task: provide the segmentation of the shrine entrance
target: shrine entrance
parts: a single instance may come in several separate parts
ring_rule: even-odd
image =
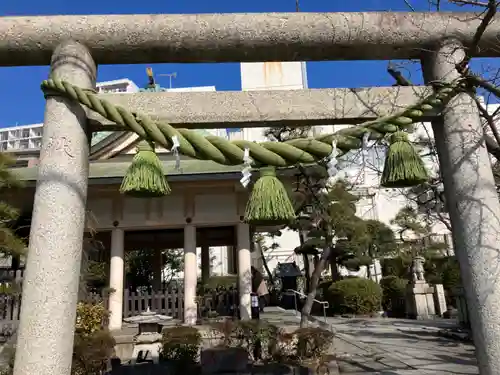
[[[123,256],[112,254],[113,246],[118,246],[113,241],[113,231],[99,232],[93,236],[91,248],[87,250],[87,263],[101,263],[107,274],[105,288],[110,290],[109,301],[109,308],[112,316],[118,317],[120,310],[123,318],[136,315],[150,308],[160,313],[183,319],[183,291],[187,273],[189,280],[192,273],[197,286],[195,290],[201,290],[213,273],[214,265],[231,274],[237,272],[237,263],[235,254],[236,226],[205,227],[196,228],[196,238],[195,269],[185,269],[192,266],[192,254],[185,249],[184,228],[173,228],[146,230],[123,230]],[[220,310],[229,311],[229,306],[222,306],[210,295],[210,301],[202,301],[203,295],[196,295],[200,309]],[[121,328],[121,322],[115,321],[116,329]],[[123,295],[120,306],[117,295]],[[207,307],[208,302],[220,305]],[[216,256],[211,255],[211,249],[215,249]]]

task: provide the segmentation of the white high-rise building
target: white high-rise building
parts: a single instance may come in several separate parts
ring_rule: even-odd
[[[9,127],[0,129],[0,151],[36,150],[40,149],[43,132],[43,123]],[[138,91],[139,89],[135,83],[128,79],[120,79],[118,80],[108,81],[97,83],[96,88],[99,93],[106,93],[110,92],[123,93],[133,93]]]

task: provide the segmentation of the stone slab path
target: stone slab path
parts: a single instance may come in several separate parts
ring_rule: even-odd
[[[359,373],[365,373],[403,375],[409,374],[442,375],[459,375],[478,374],[473,345],[460,342],[440,337],[437,332],[444,327],[442,323],[433,321],[426,322],[406,320],[384,319],[354,319],[346,320],[330,319],[329,323],[333,326],[337,333],[337,343],[336,352],[340,355],[339,365],[342,373],[354,374]]]
[[[339,369],[341,374],[421,375],[463,375],[478,374],[473,345],[444,338],[438,335],[438,331],[444,328],[451,328],[454,323],[446,320],[422,321],[377,318],[371,319],[357,319],[327,318],[328,324],[336,331],[335,352],[338,356]],[[297,325],[298,319],[293,312],[274,310],[264,314],[263,318],[281,326]]]

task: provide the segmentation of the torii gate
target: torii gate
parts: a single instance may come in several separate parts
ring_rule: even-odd
[[[71,367],[72,345],[87,191],[89,130],[86,111],[75,99],[74,87],[91,90],[95,86],[96,64],[118,64],[168,62],[296,61],[330,60],[422,59],[426,80],[453,83],[458,77],[455,67],[464,57],[464,46],[470,45],[480,21],[480,15],[468,13],[306,13],[171,15],[130,15],[7,17],[0,18],[0,66],[51,65],[51,78],[68,82],[67,90],[53,90],[47,97],[43,138],[31,233],[14,375],[68,375]],[[440,116],[432,118],[453,229],[454,242],[469,303],[475,343],[481,375],[500,374],[500,262],[497,249],[500,232],[500,209],[478,112],[472,99],[466,92],[453,96]],[[380,115],[386,115],[412,104],[421,88],[385,88],[351,92],[347,90],[307,90],[296,92],[179,94],[160,93],[119,96],[95,96],[152,116],[154,120],[167,119],[176,125],[195,127],[215,127],[224,120],[224,127],[269,126],[290,123],[332,124],[350,115],[350,123],[371,117],[357,95],[393,98],[393,103],[382,103]],[[497,38],[500,32],[500,19],[494,19],[480,40],[479,56],[498,57]],[[140,127],[136,131],[150,136],[149,132]],[[232,103],[220,107],[214,103]],[[81,104],[87,99],[80,95]]]

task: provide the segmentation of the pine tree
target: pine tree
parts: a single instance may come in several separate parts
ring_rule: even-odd
[[[8,201],[6,193],[12,189],[17,189],[21,188],[23,184],[17,178],[10,167],[13,163],[13,159],[5,153],[0,153],[0,193],[2,198],[0,198],[0,256],[10,256],[17,257],[25,254],[27,250],[26,245],[26,239],[19,236],[17,226],[20,215],[20,211],[11,205]]]
[[[303,204],[296,223],[293,228],[306,233],[308,238],[296,251],[303,254],[321,255],[315,266],[308,290],[307,298],[302,311],[301,326],[306,326],[316,294],[317,287],[322,273],[328,264],[332,265],[332,280],[339,280],[338,266],[344,266],[351,269],[357,269],[361,266],[371,264],[373,259],[394,246],[394,234],[388,226],[375,220],[364,220],[356,215],[356,203],[359,198],[350,192],[350,186],[345,181],[337,181],[330,186],[326,185],[326,170],[323,166],[319,165],[309,171],[301,167],[302,175],[301,184],[303,188]]]
[[[448,246],[444,243],[439,241],[431,241],[429,240],[432,233],[430,224],[425,222],[419,214],[417,210],[410,206],[406,206],[399,211],[391,223],[398,228],[397,232],[400,240],[397,250],[400,256],[411,258],[417,256],[422,256],[429,259],[438,256],[442,256],[442,251]]]

